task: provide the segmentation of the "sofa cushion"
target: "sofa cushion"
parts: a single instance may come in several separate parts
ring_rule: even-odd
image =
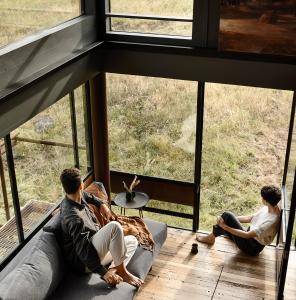
[[[9,300],[18,299],[33,299],[44,299],[50,295],[58,286],[64,275],[65,268],[61,253],[54,235],[49,233],[43,233],[33,247],[30,253],[26,257],[21,264],[12,270],[0,283],[0,299],[11,299]]]
[[[49,299],[78,299],[113,300],[132,300],[137,290],[135,287],[125,283],[120,283],[117,287],[113,288],[109,287],[100,277],[98,274],[75,274],[68,272],[64,279],[54,294],[51,295]],[[144,249],[139,246],[127,267],[129,271],[143,279],[144,279],[149,271],[153,261],[159,252],[161,247],[165,241],[167,234],[167,228],[166,224],[146,219],[144,220],[152,234],[155,242],[155,248],[153,252]]]
[[[43,228],[43,231],[48,232],[55,234],[57,240],[60,246],[62,244],[63,238],[63,233],[61,223],[61,217],[59,212],[55,214]]]
[[[135,253],[126,268],[133,274],[137,276],[142,279],[146,277],[155,258],[158,254],[167,237],[167,225],[163,223],[146,219],[144,221],[148,227],[153,236],[155,244],[153,252],[145,250],[141,247],[138,247]]]

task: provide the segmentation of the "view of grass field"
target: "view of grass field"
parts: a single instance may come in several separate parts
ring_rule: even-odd
[[[250,213],[260,205],[260,187],[265,184],[281,185],[292,97],[292,92],[257,88],[206,83],[202,165],[200,228],[209,231],[216,216],[224,210],[230,210],[238,214]],[[196,104],[197,82],[108,74],[107,78],[110,165],[111,169],[146,175],[193,182],[194,172]],[[65,167],[74,165],[73,152],[72,148],[40,145],[18,141],[13,148],[21,206],[33,199],[55,203],[62,194],[59,179],[60,171]],[[79,1],[46,1],[0,1],[0,47],[31,33],[79,15]],[[71,125],[68,96],[61,100],[16,130],[10,135],[39,140],[43,139],[72,145]],[[192,0],[180,1],[171,0],[159,1],[135,1],[111,0],[111,12],[165,15],[192,17]],[[85,146],[85,137],[82,89],[75,90],[78,128],[80,146]],[[144,212],[146,216],[166,222],[171,225],[191,228],[192,221]],[[152,206],[188,213],[193,213],[191,207],[161,202],[154,199],[148,203]],[[82,173],[86,174],[87,160],[85,150],[80,150]],[[2,195],[0,191],[0,224],[6,223]],[[158,30],[143,21],[142,25],[136,25],[137,30]],[[290,186],[296,157],[292,155],[292,160],[289,181]],[[132,24],[125,20],[122,25],[132,29]],[[11,212],[13,211],[10,191],[8,189]],[[178,27],[165,27],[170,32]],[[114,21],[113,26],[122,26]],[[7,180],[9,184],[7,171],[5,169]]]
[[[36,0],[18,0],[14,1],[8,0],[0,0],[0,47],[16,41],[22,38],[46,28],[53,26],[80,15],[80,0],[52,0],[48,1]]]

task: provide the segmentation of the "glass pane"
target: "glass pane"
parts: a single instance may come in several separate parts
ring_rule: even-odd
[[[190,22],[163,21],[155,20],[142,20],[136,19],[116,18],[112,18],[112,30],[117,31],[135,32],[140,33],[164,34],[171,35],[188,36],[192,36],[192,23]]]
[[[170,0],[124,0],[126,1],[118,0],[111,0],[111,12],[116,13],[124,13],[131,14],[148,15],[173,16],[192,17],[193,13],[193,0],[184,0],[180,1]]]
[[[86,110],[86,102],[84,89],[84,85],[75,90],[74,95],[75,93],[75,107],[76,111],[77,133],[78,137],[79,155],[79,160],[81,173],[86,175],[91,168],[90,156],[88,131],[87,126],[88,123]]]
[[[261,205],[260,189],[264,185],[273,184],[281,186],[289,124],[290,111],[292,100],[292,92],[258,88],[226,85],[207,83],[206,87],[202,166],[201,189],[201,213],[200,228],[209,230],[218,215],[227,210],[239,215],[251,213]]]
[[[59,179],[60,173],[64,168],[74,166],[74,161],[72,141],[71,121],[70,114],[69,97],[67,96],[62,99],[11,133],[15,144],[13,148],[15,168],[19,195],[20,205],[22,209],[22,215],[25,235],[42,220],[47,211],[52,207],[63,194],[62,188]]]
[[[2,0],[0,3],[0,47],[6,45],[19,39],[43,29],[56,25],[67,20],[71,19],[80,15],[80,0],[53,0],[49,1],[31,0],[20,0],[16,1],[6,0]]]
[[[291,55],[296,55],[296,24],[295,1],[288,1],[284,0],[274,1],[269,0],[265,1],[253,0],[247,0],[243,1],[235,0],[221,0],[220,41],[220,50],[226,50],[268,54]]]
[[[14,217],[14,212],[12,199],[11,195],[10,182],[8,171],[5,149],[4,144],[4,140],[0,139],[0,193],[0,263],[18,244],[18,238],[16,225]]]
[[[197,84],[193,82],[156,78],[108,74],[107,79],[109,141],[110,169],[145,175],[193,182],[194,171],[195,135]]]

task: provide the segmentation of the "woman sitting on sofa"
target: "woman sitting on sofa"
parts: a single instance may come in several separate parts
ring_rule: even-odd
[[[265,246],[270,244],[273,240],[278,230],[280,217],[280,210],[277,205],[281,198],[281,193],[280,189],[272,185],[270,186],[264,186],[261,190],[261,194],[263,205],[254,215],[234,217],[236,216],[230,212],[224,212],[217,220],[217,224],[213,226],[213,231],[208,235],[197,235],[197,241],[209,244],[214,244],[216,237],[223,235],[229,236],[236,244],[240,250],[249,255],[254,256],[259,254]],[[242,227],[241,223],[250,223],[250,227],[246,230]]]

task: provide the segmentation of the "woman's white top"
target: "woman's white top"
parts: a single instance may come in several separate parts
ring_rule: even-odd
[[[253,231],[255,232],[257,236],[255,238],[260,244],[265,245],[269,245],[273,240],[278,230],[279,216],[278,214],[270,213],[268,211],[268,207],[264,206],[254,215],[251,221],[250,227],[249,231]]]

